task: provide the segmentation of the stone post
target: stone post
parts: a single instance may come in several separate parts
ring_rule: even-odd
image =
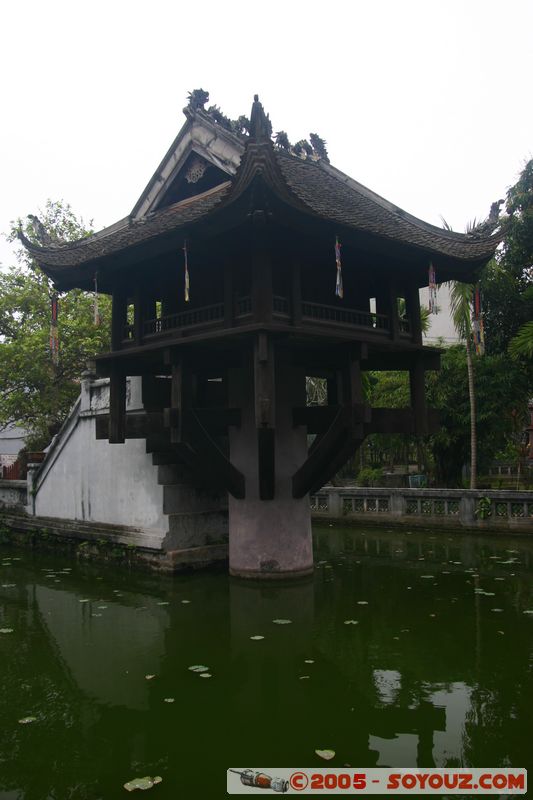
[[[473,527],[476,521],[475,512],[476,498],[465,494],[460,498],[459,509],[459,519],[462,526],[469,527]]]
[[[35,516],[35,501],[36,479],[37,472],[40,466],[38,463],[29,463],[27,466],[27,500],[26,511],[30,516]]]
[[[327,495],[328,499],[328,515],[337,518],[342,518],[342,497],[340,493],[339,489],[334,488],[327,491]]]

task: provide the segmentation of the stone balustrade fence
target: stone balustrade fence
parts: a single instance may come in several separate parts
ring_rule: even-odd
[[[491,529],[505,530],[510,529],[533,533],[533,492],[529,491],[434,489],[399,489],[348,487],[327,487],[311,496],[312,515],[318,518],[333,518],[347,520],[358,520],[370,523],[399,523],[413,525]]]

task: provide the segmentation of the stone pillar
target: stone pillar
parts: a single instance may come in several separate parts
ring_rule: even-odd
[[[251,352],[243,356],[243,368],[229,371],[230,406],[242,408],[242,423],[240,428],[230,428],[230,457],[233,464],[246,476],[246,490],[245,499],[229,498],[229,556],[230,574],[249,578],[287,578],[310,574],[313,569],[313,559],[309,495],[297,500],[292,497],[292,475],[307,457],[307,433],[305,427],[292,428],[292,407],[305,405],[305,375],[303,369],[293,366],[280,344],[275,353],[275,375],[274,490],[272,499],[260,500],[258,455],[260,439],[256,425],[256,414],[254,392],[254,360]]]
[[[35,505],[36,483],[36,477],[38,469],[41,465],[37,463],[29,463],[27,466],[27,500],[26,511],[28,515],[35,516]]]

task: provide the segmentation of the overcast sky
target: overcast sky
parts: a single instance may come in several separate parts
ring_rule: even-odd
[[[2,87],[0,231],[7,231],[11,219],[38,211],[48,198],[64,200],[99,229],[128,214],[185,119],[182,113],[188,91],[202,86],[228,116],[249,115],[253,94],[258,92],[276,130],[285,129],[293,142],[317,131],[327,142],[332,164],[408,211],[438,226],[442,216],[458,231],[470,220],[487,216],[491,202],[503,196],[533,152],[532,54],[533,4],[530,0],[461,0],[403,0],[304,2],[270,0],[266,2],[142,2],[114,0],[83,2],[4,0],[0,13],[0,71]],[[0,261],[8,265],[13,259],[10,246],[1,241]]]

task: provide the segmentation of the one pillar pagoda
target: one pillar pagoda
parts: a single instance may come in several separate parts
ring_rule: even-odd
[[[419,289],[427,285],[430,264],[440,280],[474,281],[477,270],[494,254],[495,237],[462,235],[439,229],[411,216],[331,166],[323,149],[295,152],[272,143],[270,123],[256,95],[247,134],[230,131],[199,104],[187,107],[187,122],[127,219],[77,242],[38,247],[25,240],[28,250],[61,292],[76,287],[91,291],[97,274],[99,290],[112,296],[112,350],[96,359],[97,374],[110,379],[110,412],[98,420],[97,435],[118,446],[131,436],[147,438],[147,447],[185,471],[191,484],[229,495],[229,562],[232,575],[274,578],[309,574],[313,567],[309,495],[327,482],[354,453],[367,435],[374,432],[428,434],[436,427],[436,415],[425,405],[424,372],[439,368],[439,351],[422,345]],[[410,374],[411,405],[404,409],[372,409],[365,400],[363,373],[368,370],[405,370]],[[144,412],[126,413],[126,376],[142,376]],[[306,378],[319,378],[327,388],[327,404],[307,404]]]

